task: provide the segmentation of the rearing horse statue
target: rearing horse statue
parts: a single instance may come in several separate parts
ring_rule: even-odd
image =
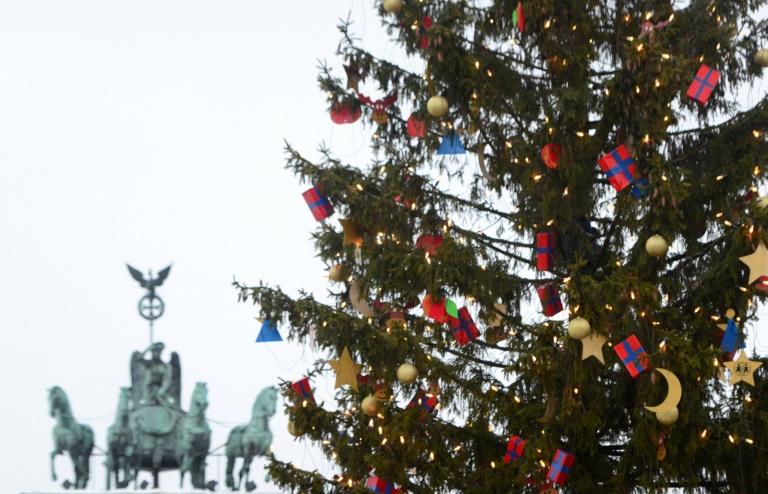
[[[229,435],[226,447],[227,464],[226,475],[226,484],[230,489],[239,490],[244,477],[248,484],[250,466],[254,456],[265,456],[270,452],[273,436],[268,425],[269,419],[275,415],[278,396],[278,390],[274,387],[267,387],[260,392],[253,406],[251,420],[248,425],[243,425],[233,428]],[[235,460],[238,456],[243,458],[243,464],[239,474],[238,484],[235,486],[233,474]]]
[[[106,490],[111,489],[111,479],[114,474],[116,487],[125,488],[129,483],[132,477],[131,472],[134,459],[134,445],[136,440],[134,432],[130,427],[129,404],[131,392],[131,387],[121,387],[115,423],[109,427],[107,435],[107,458],[105,464],[107,468]],[[124,473],[121,481],[120,477],[120,471]]]
[[[198,382],[194,391],[189,409],[185,417],[182,421],[178,450],[179,458],[181,487],[183,487],[183,479],[186,472],[190,472],[191,480],[194,489],[205,489],[205,475],[206,459],[211,443],[211,430],[205,418],[205,412],[208,405],[206,383]]]
[[[76,422],[74,418],[66,395],[62,388],[55,386],[48,390],[49,411],[51,416],[57,419],[57,423],[53,430],[54,448],[50,455],[52,480],[57,481],[54,465],[55,455],[62,455],[64,451],[68,451],[73,462],[75,475],[75,489],[85,489],[89,478],[89,464],[90,456],[94,447],[94,435],[90,426]]]

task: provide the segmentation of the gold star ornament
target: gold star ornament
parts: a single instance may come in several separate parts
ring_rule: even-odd
[[[730,385],[743,381],[752,386],[755,385],[753,373],[762,365],[762,362],[748,360],[746,352],[742,351],[736,360],[724,363],[731,373]]]
[[[597,333],[591,333],[581,340],[583,345],[582,356],[582,360],[585,360],[590,357],[595,357],[604,365],[605,363],[602,348],[607,341],[606,337]]]
[[[768,250],[762,240],[753,254],[746,256],[740,257],[739,260],[749,267],[750,271],[748,284],[751,284],[762,276],[768,276]]]
[[[344,235],[343,246],[354,245],[361,247],[363,242],[363,233],[364,229],[356,222],[350,219],[340,219],[339,221],[344,231]]]
[[[354,362],[351,357],[348,348],[344,347],[342,354],[339,360],[334,360],[328,361],[329,365],[332,367],[336,374],[335,389],[337,389],[347,383],[354,391],[359,391],[357,380],[357,376],[363,368],[363,366]]]

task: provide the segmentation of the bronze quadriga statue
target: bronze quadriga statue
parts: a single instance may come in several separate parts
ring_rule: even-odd
[[[76,422],[72,413],[66,393],[58,385],[48,390],[49,414],[58,421],[53,429],[54,449],[50,454],[52,480],[57,481],[54,465],[55,455],[61,455],[64,451],[68,451],[74,466],[75,479],[74,488],[79,489],[85,489],[89,478],[89,466],[90,456],[94,447],[94,435],[90,426]]]
[[[234,490],[239,490],[244,477],[248,485],[250,466],[253,458],[259,456],[265,456],[270,453],[273,436],[268,423],[271,417],[275,415],[278,398],[278,390],[274,387],[267,387],[261,391],[257,397],[252,409],[252,416],[249,424],[238,426],[232,429],[229,435],[226,447],[227,464],[226,473],[226,486]],[[235,461],[238,457],[243,458],[243,464],[240,470],[237,486],[236,486],[233,473]]]

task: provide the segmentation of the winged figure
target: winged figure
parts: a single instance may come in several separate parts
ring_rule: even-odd
[[[134,406],[158,404],[176,408],[180,407],[181,376],[179,356],[176,352],[172,352],[170,361],[166,363],[162,360],[161,356],[164,346],[161,342],[151,344],[144,352],[134,352],[131,359],[132,392]],[[151,359],[145,359],[144,355],[150,351]]]
[[[134,279],[140,283],[141,287],[146,288],[152,296],[154,292],[155,287],[161,286],[169,274],[171,267],[170,265],[159,272],[156,278],[152,278],[152,273],[150,269],[149,274],[149,279],[145,279],[143,273],[127,264],[126,263],[127,268]]]

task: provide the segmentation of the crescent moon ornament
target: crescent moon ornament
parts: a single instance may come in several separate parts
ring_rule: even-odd
[[[359,280],[354,280],[350,286],[349,295],[350,301],[353,307],[354,308],[363,315],[367,317],[375,317],[377,312],[371,307],[366,299],[360,295],[359,284]]]
[[[478,144],[478,162],[482,175],[489,181],[495,181],[497,177],[495,177],[489,173],[485,165],[484,154],[484,147],[485,145],[481,140]]]
[[[536,419],[542,423],[546,423],[550,422],[554,418],[555,412],[555,401],[550,395],[547,400],[547,408],[544,416]]]
[[[656,406],[645,406],[646,409],[652,412],[661,413],[668,412],[673,409],[679,404],[682,394],[682,389],[679,379],[671,372],[662,368],[655,368],[656,372],[660,373],[666,380],[669,388],[668,395],[662,403]]]

